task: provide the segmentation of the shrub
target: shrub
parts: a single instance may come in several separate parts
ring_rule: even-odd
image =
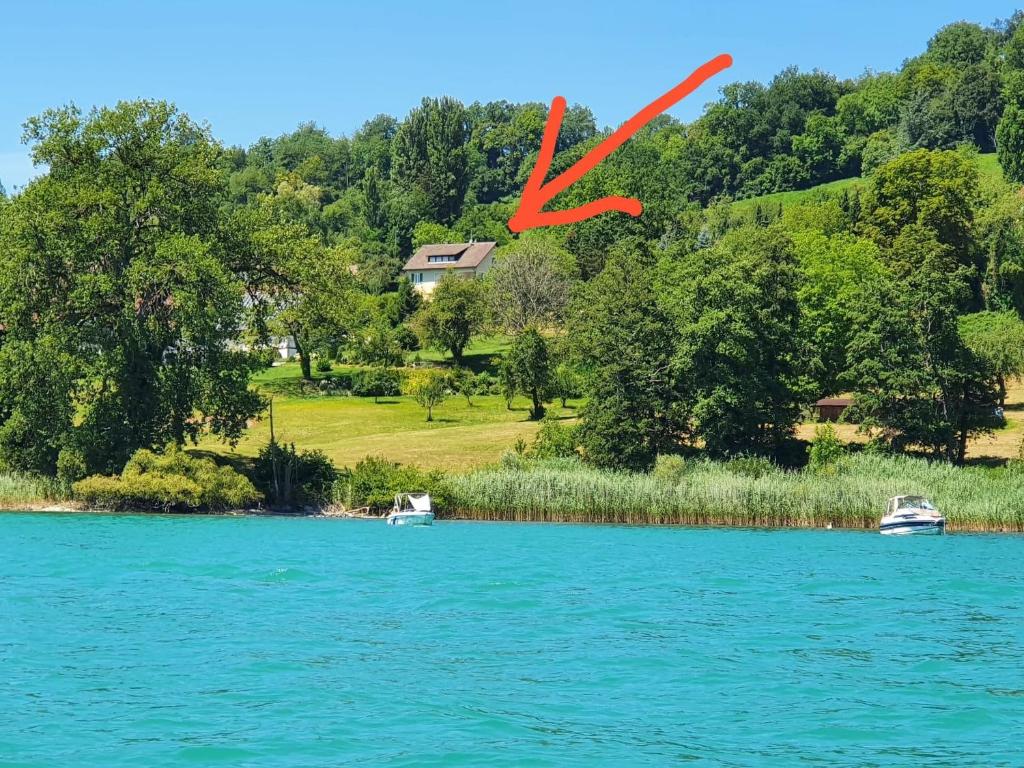
[[[567,425],[553,415],[549,414],[544,416],[529,453],[530,457],[543,458],[555,458],[576,456],[577,436],[575,426]]]
[[[366,506],[379,513],[391,508],[396,494],[406,492],[428,492],[431,496],[436,509],[445,507],[447,495],[443,473],[436,471],[428,472],[412,466],[405,466],[381,457],[367,457],[356,464],[354,469],[345,468],[340,472],[335,487],[335,500],[340,501],[350,508]]]
[[[419,349],[419,340],[414,331],[407,325],[403,323],[398,326],[394,329],[394,339],[402,350],[407,351],[415,351]]]
[[[254,354],[259,364],[264,368],[271,368],[280,358],[277,348],[271,347],[258,349]]]
[[[58,455],[56,465],[56,475],[58,483],[68,491],[73,483],[84,478],[87,474],[86,458],[81,450],[75,448],[65,447]]]
[[[814,437],[811,442],[808,467],[813,471],[820,472],[830,470],[834,471],[835,466],[845,453],[845,449],[831,424],[826,424],[815,429]]]
[[[191,456],[172,445],[162,454],[143,449],[136,452],[127,463],[120,476],[93,476],[75,482],[72,486],[73,495],[90,506],[119,510],[131,509],[169,511],[223,510],[249,507],[261,501],[261,495],[247,478],[229,467],[220,467],[213,460]]]
[[[318,372],[325,373],[332,371],[332,364],[330,360],[326,357],[318,357],[316,364],[316,369]]]
[[[352,393],[357,396],[368,397],[374,397],[375,401],[380,397],[391,397],[401,395],[402,389],[402,380],[400,372],[394,369],[382,368],[373,368],[353,373],[352,378]]]
[[[686,461],[682,456],[676,455],[659,455],[652,471],[652,477],[659,481],[674,485],[679,483],[686,474],[688,469]]]
[[[326,504],[333,499],[333,486],[337,476],[337,470],[322,451],[296,451],[294,444],[280,444],[275,441],[270,443],[262,449],[255,462],[254,475],[257,484],[266,496],[272,506],[290,508],[296,506]]]
[[[482,371],[474,378],[473,393],[480,395],[495,395],[500,394],[500,385],[498,379],[494,376],[486,371]]]

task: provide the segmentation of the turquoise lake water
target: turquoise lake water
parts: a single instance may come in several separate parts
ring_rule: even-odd
[[[1008,536],[885,537],[872,533],[441,523],[430,529],[389,529],[381,523],[319,519],[146,517],[7,514],[0,516],[0,766],[423,766],[428,765],[1024,766],[1024,538]]]

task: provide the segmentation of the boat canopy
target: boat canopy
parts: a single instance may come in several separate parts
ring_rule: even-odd
[[[922,496],[916,495],[910,495],[906,496],[898,496],[891,498],[889,504],[890,508],[901,509],[918,509],[935,510],[934,506],[929,500]]]
[[[395,508],[399,510],[408,509],[418,512],[428,512],[432,511],[431,499],[428,493],[405,493],[396,495],[395,504]]]

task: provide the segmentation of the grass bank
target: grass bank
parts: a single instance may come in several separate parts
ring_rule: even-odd
[[[0,509],[14,510],[27,509],[34,509],[66,502],[67,496],[54,479],[20,473],[2,472],[0,476]]]
[[[733,466],[702,461],[690,463],[671,476],[598,471],[572,461],[532,462],[482,469],[449,478],[450,517],[486,520],[637,524],[663,524],[774,527],[836,527],[862,529],[877,528],[887,497],[899,494],[922,494],[932,499],[946,515],[950,531],[1024,531],[1024,471],[1015,469],[959,468],[907,457],[855,455],[844,458],[832,473],[792,472],[740,464]]]

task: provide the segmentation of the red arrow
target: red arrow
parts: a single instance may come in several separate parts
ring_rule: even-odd
[[[678,85],[646,106],[572,166],[545,185],[543,182],[550,169],[557,137],[559,133],[566,107],[566,100],[560,96],[554,97],[548,116],[537,162],[524,188],[517,211],[508,222],[509,229],[515,233],[536,227],[569,224],[593,217],[613,209],[638,217],[644,208],[638,199],[615,196],[605,197],[575,208],[559,211],[542,211],[544,205],[582,177],[623,144],[639,130],[657,116],[676,104],[713,76],[732,65],[732,57],[724,53],[702,65]]]

